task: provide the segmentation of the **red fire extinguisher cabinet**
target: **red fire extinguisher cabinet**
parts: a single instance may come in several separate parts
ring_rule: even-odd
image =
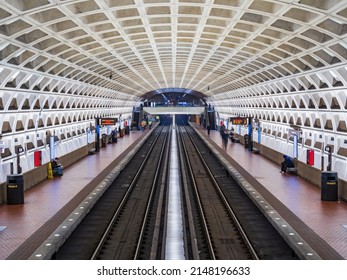
[[[42,152],[40,151],[35,151],[34,154],[34,166],[37,167],[42,165]]]
[[[314,150],[307,150],[307,164],[311,166],[315,165],[314,164]]]

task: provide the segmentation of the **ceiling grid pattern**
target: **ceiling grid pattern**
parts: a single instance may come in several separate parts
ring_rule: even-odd
[[[2,58],[19,66],[29,67],[35,65],[34,69],[42,68],[43,72],[104,86],[106,83],[111,89],[140,96],[145,92],[161,88],[178,87],[204,92],[209,96],[218,94],[263,81],[304,71],[308,68],[314,69],[322,64],[326,66],[340,62],[346,58],[345,28],[346,14],[346,1],[314,1],[310,0],[296,1],[288,1],[188,0],[175,1],[125,0],[117,1],[113,0],[65,1],[54,0],[26,1],[21,0],[11,1],[2,0],[1,36],[5,41],[2,45]],[[107,81],[112,73],[112,81]],[[207,84],[210,90],[206,92]]]

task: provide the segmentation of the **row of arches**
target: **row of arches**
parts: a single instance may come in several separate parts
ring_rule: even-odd
[[[32,112],[25,114],[15,114],[7,115],[0,118],[1,128],[1,132],[3,136],[31,130],[44,129],[67,125],[68,124],[77,123],[96,120],[94,118],[101,117],[107,117],[131,112],[133,107],[115,107],[110,109],[104,108],[101,110],[86,110],[64,111],[44,111]]]
[[[78,112],[72,117],[67,118],[72,121],[64,123],[57,123],[50,125],[41,125],[30,127],[17,127],[16,131],[10,132],[10,137],[5,133],[1,139],[4,144],[4,148],[1,154],[1,158],[4,159],[9,158],[15,154],[18,147],[22,147],[24,151],[28,151],[41,148],[50,143],[50,137],[54,135],[55,142],[63,142],[71,140],[75,137],[84,136],[88,133],[93,134],[95,133],[95,118],[110,117],[114,117],[116,116],[120,119],[127,119],[131,118],[132,108],[119,108],[118,110],[106,111],[101,112],[97,111],[89,112],[89,114],[83,115],[87,119],[82,119]],[[29,115],[26,122],[21,120],[19,115],[19,119],[13,118],[11,123],[7,121],[2,123],[2,129],[15,124],[33,124],[32,118],[31,120]],[[63,120],[64,120],[66,116],[58,116]],[[49,113],[54,117],[54,111]],[[43,118],[39,118],[39,123],[41,123]],[[47,121],[52,117],[46,116]]]
[[[50,143],[50,137],[54,136],[55,143],[56,142],[72,140],[75,137],[86,135],[87,132],[91,132],[95,129],[95,125],[93,121],[87,122],[82,122],[77,125],[75,124],[70,124],[64,127],[59,129],[55,128],[36,131],[28,131],[25,136],[25,137],[21,134],[16,135],[10,140],[8,139],[4,141],[4,148],[1,154],[1,158],[5,160],[11,157],[16,154],[16,152],[19,147],[26,152],[37,149],[41,149]]]
[[[0,110],[5,111],[11,111],[18,110],[16,111],[27,110],[51,110],[58,109],[63,110],[80,109],[103,108],[122,107],[132,103],[127,100],[121,99],[112,99],[90,98],[79,98],[73,97],[67,98],[64,96],[56,96],[32,93],[18,93],[14,94],[9,92],[4,92],[0,98]]]
[[[75,96],[86,96],[100,98],[116,98],[132,100],[136,100],[139,98],[133,95],[134,91],[123,85],[116,89],[114,87],[114,81],[111,79],[106,80],[102,87],[94,85],[93,83],[86,83],[79,81],[62,77],[55,76],[51,74],[46,74],[35,72],[31,70],[12,68],[9,64],[0,68],[0,88],[13,90],[14,89],[20,91],[39,92],[53,94],[63,94]]]
[[[347,133],[347,69],[345,65],[339,65],[333,68],[329,68],[303,75],[298,75],[289,79],[282,79],[277,81],[273,81],[242,89],[221,94],[211,97],[208,101],[215,106],[216,110],[222,114],[245,116],[252,116],[262,121],[281,124],[289,126],[296,125],[308,130],[326,130],[335,133]],[[308,89],[309,84],[324,84],[326,88],[318,89]],[[338,88],[333,86],[333,82],[337,80],[341,82]],[[305,85],[305,89],[301,90],[298,85]],[[296,88],[291,92],[289,92],[290,87]]]
[[[341,91],[335,94],[328,92],[322,96],[317,92],[308,94],[304,94],[295,96],[289,95],[286,97],[274,97],[254,98],[238,100],[234,102],[229,106],[238,107],[243,107],[277,109],[295,109],[330,110],[347,110],[347,99],[345,93]]]
[[[301,130],[300,136],[298,142],[300,145],[310,149],[315,149],[324,152],[324,148],[329,145],[333,154],[338,157],[347,157],[347,141],[344,137],[340,137],[328,131],[324,132],[321,130],[309,131],[305,130]],[[288,142],[293,143],[293,138],[289,132],[289,127],[278,124],[266,122],[264,122],[259,126],[261,127],[254,130],[260,129],[263,136],[273,138],[279,139]]]
[[[287,125],[288,126],[292,125],[299,126],[303,128],[317,130],[325,130],[342,133],[347,133],[347,117],[345,113],[340,112],[321,114],[315,111],[282,111],[260,110],[256,110],[235,108],[227,110],[222,107],[218,107],[219,112],[230,115],[244,116],[246,117],[250,116],[263,121]]]
[[[246,86],[241,89],[225,91],[217,93],[211,99],[215,100],[226,99],[255,98],[269,96],[272,98],[279,95],[292,95],[309,93],[322,92],[320,91],[327,92],[329,88],[332,91],[338,91],[347,87],[347,69],[344,64],[340,64],[333,68],[328,68],[317,71],[310,71],[304,74],[298,74],[294,75],[290,78],[285,78],[259,83],[254,86]]]

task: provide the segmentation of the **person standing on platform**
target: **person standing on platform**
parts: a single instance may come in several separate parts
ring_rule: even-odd
[[[141,122],[141,131],[144,131],[147,124],[146,120],[144,118]]]
[[[223,148],[225,149],[227,148],[228,138],[228,133],[226,132],[226,128],[224,124],[223,123],[220,127],[220,132],[222,140]]]
[[[210,125],[208,123],[207,128],[207,132],[209,136],[210,134]]]
[[[225,130],[224,133],[222,137],[223,139],[223,146],[225,150],[227,147],[228,141],[228,137],[229,137],[227,132]]]

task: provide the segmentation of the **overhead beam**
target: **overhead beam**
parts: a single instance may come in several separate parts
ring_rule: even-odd
[[[204,112],[205,108],[206,107],[143,107],[144,112],[145,112],[152,115],[173,114],[200,114]]]

